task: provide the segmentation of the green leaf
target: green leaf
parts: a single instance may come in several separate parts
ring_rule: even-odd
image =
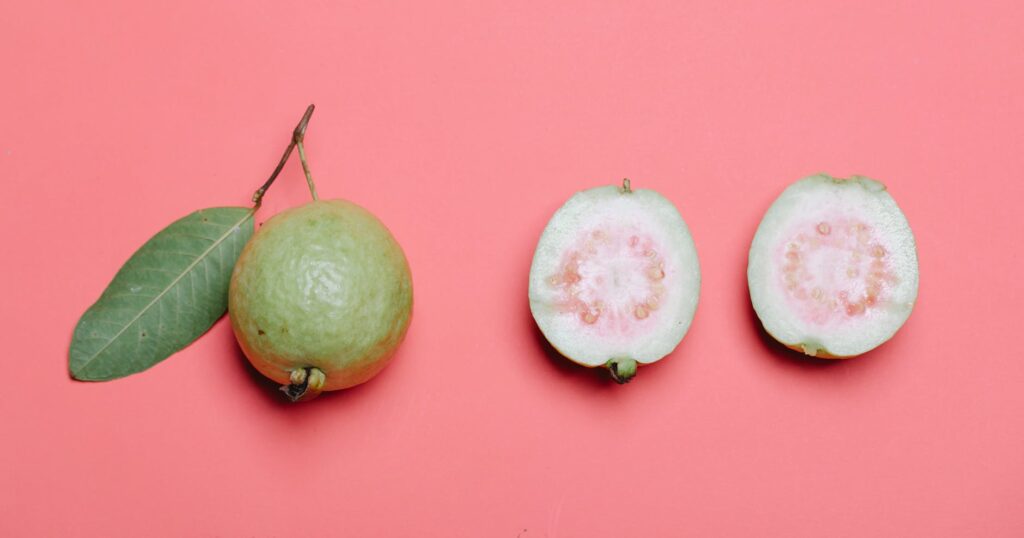
[[[253,208],[224,207],[199,210],[173,223],[155,235],[130,257],[97,301],[83,315],[75,329],[69,352],[70,375],[80,380],[97,381],[115,379],[145,370],[188,345],[208,330],[226,312],[228,286],[233,268],[242,249],[254,231]]]

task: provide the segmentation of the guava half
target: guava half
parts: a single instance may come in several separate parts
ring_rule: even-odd
[[[904,215],[882,183],[860,176],[840,180],[823,174],[805,178],[790,185],[771,205],[757,229],[750,249],[747,274],[752,305],[767,332],[784,345],[812,356],[827,358],[844,358],[863,354],[890,339],[910,316],[918,293],[918,261],[914,236]]]
[[[412,281],[406,257],[394,237],[374,215],[354,203],[342,200],[319,200],[279,213],[266,222],[245,246],[234,268],[229,289],[229,312],[235,335],[247,358],[260,373],[277,382],[292,399],[309,398],[324,390],[342,389],[366,382],[387,365],[406,333],[412,314]]]
[[[676,207],[667,199],[653,190],[632,190],[627,179],[620,188],[613,186],[598,187],[575,193],[553,216],[542,233],[533,258],[529,282],[529,298],[532,314],[540,330],[555,349],[574,362],[590,367],[607,366],[615,380],[623,384],[632,378],[638,365],[658,361],[676,348],[691,325],[698,303],[701,276],[696,249],[688,228]]]

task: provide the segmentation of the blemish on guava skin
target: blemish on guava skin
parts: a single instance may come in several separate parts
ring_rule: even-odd
[[[260,329],[257,330],[258,334],[258,335],[263,336],[266,334],[264,330]]]
[[[781,284],[786,293],[802,312],[806,320],[819,324],[863,316],[886,301],[888,290],[898,281],[888,266],[888,252],[868,224],[849,218],[805,224],[804,228],[795,230],[781,248],[779,260]],[[812,234],[805,233],[808,228],[814,229]]]

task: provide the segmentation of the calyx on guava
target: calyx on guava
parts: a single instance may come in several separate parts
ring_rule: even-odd
[[[654,190],[632,189],[625,179],[622,188],[611,186],[593,188],[576,193],[552,217],[542,234],[535,252],[530,272],[529,297],[531,311],[540,330],[555,349],[574,362],[590,367],[607,366],[615,380],[623,384],[634,376],[638,365],[655,362],[674,350],[687,332],[696,311],[700,289],[700,268],[694,243],[686,224],[673,204]]]
[[[764,216],[754,236],[749,255],[747,277],[752,304],[767,333],[786,346],[813,356],[828,358],[852,357],[866,352],[889,340],[909,317],[918,294],[918,262],[914,236],[904,215],[881,182],[858,176],[840,180],[823,174],[805,178],[790,185],[774,202]]]

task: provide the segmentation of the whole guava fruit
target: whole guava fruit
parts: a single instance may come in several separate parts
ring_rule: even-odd
[[[387,228],[372,213],[351,202],[343,200],[318,200],[284,211],[265,222],[245,246],[233,270],[229,291],[229,311],[234,333],[246,357],[259,372],[278,383],[293,400],[312,397],[324,390],[337,390],[360,384],[377,375],[388,363],[407,332],[411,317],[413,297],[410,269],[403,250]]]

